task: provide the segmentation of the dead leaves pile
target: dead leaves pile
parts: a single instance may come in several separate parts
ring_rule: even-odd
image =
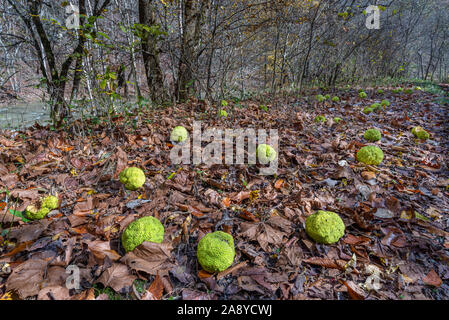
[[[109,295],[99,292],[98,286],[111,288],[123,298],[140,299],[309,299],[436,299],[449,297],[449,235],[447,227],[449,209],[448,132],[445,106],[435,105],[433,96],[419,91],[406,99],[400,95],[377,96],[372,93],[370,103],[387,97],[392,107],[367,117],[359,112],[365,106],[354,91],[339,92],[341,102],[320,104],[294,98],[272,99],[268,113],[261,110],[258,101],[252,101],[243,109],[235,108],[233,118],[203,120],[203,127],[254,127],[280,130],[279,170],[276,177],[261,177],[255,166],[175,166],[170,161],[169,129],[182,124],[190,130],[194,117],[205,119],[205,114],[196,112],[197,101],[137,116],[137,131],[127,128],[117,119],[112,127],[105,124],[91,125],[92,136],[81,137],[36,126],[24,132],[0,132],[0,215],[2,219],[0,268],[0,299],[109,299]],[[200,269],[196,260],[196,244],[205,233],[222,229],[235,237],[237,259],[229,269],[214,276]],[[304,234],[305,217],[320,209],[338,212],[346,224],[346,235],[338,244],[327,246],[315,244]],[[121,231],[136,217],[153,215],[163,222],[166,232],[163,244],[144,243],[131,252],[125,253],[120,243]],[[380,167],[362,166],[354,160],[354,153],[366,143],[361,136],[367,127],[378,127],[384,138],[377,144],[385,151],[386,159]],[[59,194],[61,208],[42,221],[24,222],[15,212],[22,212],[27,205],[47,193]],[[122,169],[132,165],[144,169],[148,181],[142,190],[130,192],[124,190],[116,178]],[[408,129],[419,124],[432,131],[432,139],[425,143],[414,140]],[[331,120],[321,125],[312,122],[317,114],[344,118],[338,125]],[[68,272],[74,265],[79,273],[79,288],[70,287],[72,273]],[[138,291],[136,279],[146,284]]]

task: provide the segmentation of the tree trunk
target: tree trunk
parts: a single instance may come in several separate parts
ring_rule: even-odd
[[[163,77],[159,57],[159,51],[157,47],[157,35],[147,31],[143,30],[142,42],[141,43],[143,60],[145,69],[147,82],[150,92],[150,96],[151,100],[160,102],[166,98],[163,82]],[[153,1],[151,0],[139,0],[139,23],[150,27],[156,25],[156,22]]]
[[[193,87],[195,79],[194,75],[196,68],[196,59],[195,55],[198,42],[199,44],[201,20],[208,1],[188,0],[184,1],[183,13],[184,19],[183,18],[181,51],[179,63],[177,85],[176,84],[178,99],[182,101],[186,100],[189,94],[189,88]]]
[[[306,69],[307,66],[309,61],[309,58],[311,51],[313,43],[313,39],[315,23],[318,16],[318,13],[321,5],[321,1],[317,6],[313,14],[312,18],[310,22],[310,26],[308,44],[307,51],[304,59],[303,66],[303,67],[300,74],[299,81],[299,92],[302,90],[304,77],[305,77]]]
[[[82,77],[83,70],[82,69],[82,58],[84,46],[84,37],[81,31],[85,19],[86,11],[85,0],[79,0],[80,25],[81,27],[78,31],[78,36],[79,42],[77,48],[75,49],[76,55],[75,70],[74,75],[71,95],[70,100],[70,105],[73,100],[77,98],[79,87],[80,82]]]

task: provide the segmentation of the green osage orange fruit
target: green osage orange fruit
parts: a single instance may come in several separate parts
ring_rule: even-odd
[[[120,173],[119,178],[121,183],[124,184],[125,188],[132,191],[136,190],[140,188],[145,184],[146,178],[144,172],[140,168],[134,167],[130,167],[125,169]]]
[[[266,164],[276,159],[277,155],[277,153],[274,148],[269,145],[265,144],[260,144],[257,148],[257,159],[258,157],[260,163],[265,164]]]
[[[382,162],[384,158],[384,154],[382,150],[379,147],[375,146],[366,146],[362,148],[357,152],[356,157],[358,161],[369,165],[378,165]]]
[[[365,131],[364,136],[365,139],[371,142],[375,142],[381,140],[381,133],[379,130],[375,129],[369,129]]]
[[[210,273],[220,272],[225,270],[231,266],[234,260],[235,255],[234,240],[230,234],[220,231],[206,234],[199,242],[197,248],[197,258],[199,263],[204,270]]]
[[[151,216],[146,216],[131,222],[123,232],[121,237],[122,245],[127,253],[134,250],[134,249],[145,241],[158,243],[162,243],[164,236],[165,231],[163,226],[161,222],[157,219]]]
[[[326,118],[324,116],[320,115],[318,117],[317,115],[314,119],[314,122],[317,123],[322,123],[326,121]]]
[[[339,215],[333,212],[320,210],[315,213],[307,217],[305,224],[306,233],[315,241],[319,243],[326,244],[330,244],[338,242],[341,237],[343,237],[345,230],[345,226],[343,220],[339,216]]]
[[[170,136],[170,140],[175,143],[179,143],[184,142],[186,141],[189,135],[186,129],[182,126],[176,126],[172,131]]]
[[[422,127],[418,126],[416,127],[414,127],[411,132],[417,138],[421,140],[426,140],[430,138],[430,134],[425,130]]]
[[[33,205],[30,205],[26,207],[24,215],[29,219],[32,220],[39,220],[44,218],[49,212],[58,208],[59,206],[59,199],[55,196],[50,195],[46,197],[41,200],[40,208],[39,209]]]

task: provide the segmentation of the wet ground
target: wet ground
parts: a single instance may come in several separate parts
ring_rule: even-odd
[[[24,128],[32,125],[36,122],[43,124],[47,124],[50,119],[48,107],[44,103],[40,102],[33,102],[29,103],[13,103],[9,105],[4,106],[0,106],[0,128],[6,128],[10,129],[19,128]]]

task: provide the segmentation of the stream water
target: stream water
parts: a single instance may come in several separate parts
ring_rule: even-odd
[[[50,117],[48,107],[44,103],[40,102],[32,102],[30,103],[23,103],[12,104],[4,106],[0,106],[0,128],[17,129],[22,129],[31,126],[36,122],[42,125],[46,124],[50,121]]]

